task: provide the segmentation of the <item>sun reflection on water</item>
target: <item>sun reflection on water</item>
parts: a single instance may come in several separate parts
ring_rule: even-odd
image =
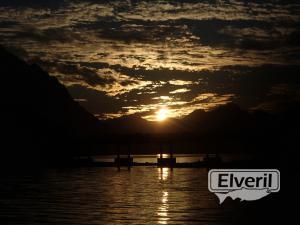
[[[167,191],[163,191],[162,193],[161,204],[162,202],[161,206],[159,206],[157,214],[158,216],[158,223],[161,224],[167,224],[169,219],[171,219],[168,216],[168,210],[169,206],[168,201],[168,193]]]
[[[165,153],[161,154],[162,155],[158,154],[155,156],[160,157],[162,156],[162,158],[167,158],[171,155]],[[167,169],[169,168],[165,168],[163,169]]]
[[[170,218],[168,214],[169,209],[169,205],[168,198],[169,194],[168,191],[164,190],[162,190],[161,195],[162,193],[161,201],[161,205],[160,203],[157,211],[158,221],[159,224],[168,224],[168,222]],[[158,179],[161,181],[165,181],[169,178],[170,174],[170,169],[168,168],[158,168],[158,175],[159,173]]]
[[[163,180],[164,181],[168,179],[169,175],[169,168],[161,168],[157,169],[159,170],[159,180]]]

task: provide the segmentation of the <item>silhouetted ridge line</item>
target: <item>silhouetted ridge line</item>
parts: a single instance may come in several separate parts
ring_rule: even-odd
[[[88,150],[86,144],[90,139],[95,138],[98,130],[98,120],[84,109],[76,102],[72,98],[65,87],[54,77],[50,76],[37,65],[29,65],[24,61],[13,55],[0,46],[1,76],[1,91],[3,99],[2,101],[1,120],[3,135],[3,143],[5,147],[1,149],[1,162],[7,164],[23,164],[30,165],[30,163],[45,164],[51,164],[55,162],[64,161],[74,155],[79,154]]]
[[[176,119],[168,119],[162,122],[150,122],[140,118],[140,114],[132,115],[100,122],[72,99],[66,88],[54,77],[50,76],[37,65],[30,65],[0,47],[2,108],[1,113],[2,144],[6,147],[1,147],[1,165],[67,165],[76,156],[87,156],[91,154],[114,154],[120,145],[123,150],[130,146],[132,153],[139,154],[151,153],[155,154],[161,144],[174,146],[174,153],[198,153],[237,152],[265,152],[268,159],[280,154],[284,150],[293,154],[298,145],[299,135],[299,127],[300,103],[295,101],[286,102],[278,114],[271,114],[260,110],[249,111],[241,109],[237,104],[231,103],[220,106],[210,111],[197,110],[184,118]]]

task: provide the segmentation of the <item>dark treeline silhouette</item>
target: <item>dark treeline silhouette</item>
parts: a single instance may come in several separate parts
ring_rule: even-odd
[[[75,156],[95,154],[116,153],[104,144],[119,145],[134,145],[141,144],[148,145],[157,144],[172,145],[175,152],[189,153],[188,145],[195,144],[194,150],[189,152],[253,152],[266,155],[268,160],[285,158],[295,154],[297,149],[299,137],[299,124],[300,106],[299,102],[291,102],[285,105],[281,111],[273,114],[260,110],[251,111],[243,110],[237,105],[233,103],[222,106],[208,112],[197,110],[182,119],[171,119],[161,122],[150,122],[142,119],[136,115],[125,116],[117,119],[103,121],[99,121],[72,99],[67,90],[55,77],[50,76],[37,65],[29,65],[0,47],[2,105],[1,110],[1,165],[29,165],[66,164]],[[133,153],[152,153],[145,147],[133,149]]]

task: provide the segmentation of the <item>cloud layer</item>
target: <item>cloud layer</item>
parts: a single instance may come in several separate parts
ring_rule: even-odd
[[[70,1],[53,1],[49,3],[39,0],[20,1],[16,0],[10,1],[3,0],[0,4],[0,30],[1,44],[7,46],[29,61],[39,64],[67,86],[74,98],[80,99],[80,103],[101,119],[136,113],[147,119],[152,119],[161,106],[167,106],[170,110],[170,116],[175,117],[184,116],[197,109],[207,110],[234,100],[246,108],[261,107],[269,101],[273,102],[289,93],[290,98],[298,98],[299,80],[295,75],[299,70],[299,32],[300,4],[295,1],[241,1],[236,0],[222,1],[139,1],[135,0],[121,1],[96,1],[92,0]]]

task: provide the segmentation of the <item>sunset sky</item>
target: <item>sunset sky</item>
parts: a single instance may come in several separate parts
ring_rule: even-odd
[[[182,117],[198,109],[208,110],[229,102],[235,102],[247,109],[259,109],[276,110],[277,105],[285,101],[300,100],[299,54],[300,50],[300,4],[295,1],[243,1],[239,0],[227,1],[195,1],[191,0],[163,1],[112,1],[80,0],[76,1],[66,0],[0,0],[0,43],[18,55],[32,63],[37,63],[52,75],[56,76],[66,86],[73,97],[88,110],[100,119],[113,118],[137,113],[142,117],[149,120],[156,120],[167,117]]]

